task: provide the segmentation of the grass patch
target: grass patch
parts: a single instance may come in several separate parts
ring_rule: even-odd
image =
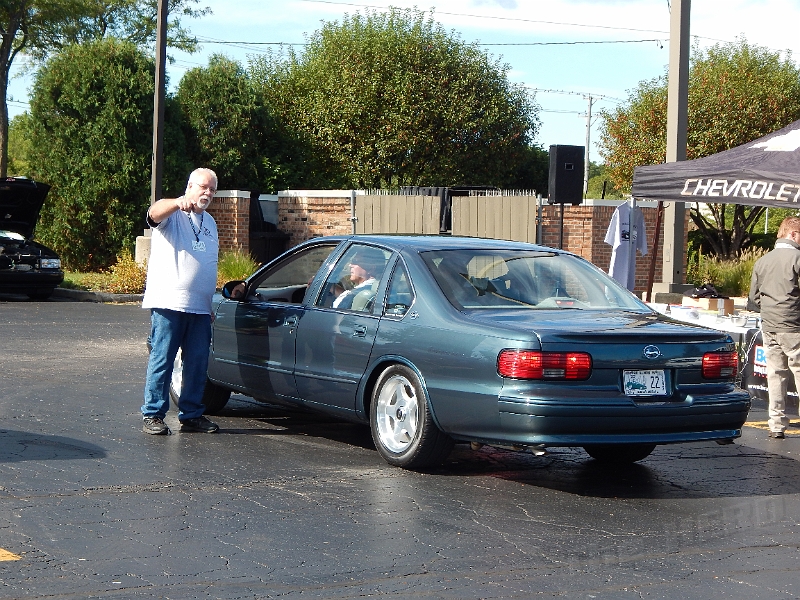
[[[106,271],[94,273],[72,272],[65,272],[65,277],[60,287],[69,289],[120,294],[143,294],[146,277],[146,268],[140,267],[129,253],[118,256],[117,261],[111,268]],[[260,266],[251,256],[238,249],[220,252],[218,268],[217,286],[221,287],[226,281],[245,279]]]
[[[229,281],[246,279],[250,275],[259,267],[259,263],[255,261],[249,253],[245,253],[239,248],[234,250],[227,250],[220,253],[218,266],[217,287],[221,288],[225,283]]]

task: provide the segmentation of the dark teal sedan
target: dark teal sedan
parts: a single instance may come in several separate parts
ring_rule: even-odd
[[[726,444],[739,436],[750,406],[749,395],[734,385],[738,364],[736,346],[727,334],[670,320],[656,313],[586,260],[563,251],[517,242],[441,236],[354,236],[318,238],[298,245],[242,282],[228,282],[216,304],[205,400],[209,414],[221,410],[233,391],[267,402],[302,407],[370,425],[377,450],[390,465],[419,469],[443,461],[456,441],[543,452],[547,446],[581,446],[597,460],[631,462],[647,457],[658,444],[715,440]]]

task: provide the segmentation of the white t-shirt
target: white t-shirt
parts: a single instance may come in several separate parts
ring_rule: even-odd
[[[605,237],[604,242],[612,246],[612,255],[609,270],[609,275],[629,290],[634,290],[635,283],[636,249],[640,251],[642,255],[647,255],[647,247],[646,232],[642,210],[635,206],[632,232],[631,228],[631,206],[627,202],[618,206],[614,213]],[[629,236],[632,236],[633,244],[629,243]],[[629,255],[632,248],[633,256]]]
[[[216,289],[219,242],[216,223],[209,213],[189,213],[179,210],[152,228],[151,249],[145,290],[142,307],[166,309],[197,314],[211,314],[211,301]]]
[[[333,307],[337,308],[341,306],[344,308],[351,308],[353,300],[351,297],[364,290],[371,287],[376,283],[375,277],[371,277],[349,290],[346,290],[339,295],[333,302]]]

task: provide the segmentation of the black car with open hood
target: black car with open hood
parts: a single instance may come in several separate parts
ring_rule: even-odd
[[[62,282],[64,277],[59,256],[52,250],[32,240],[39,215],[50,186],[29,179],[11,177],[0,179],[0,293],[26,294],[32,299],[44,299],[49,297],[55,288]]]

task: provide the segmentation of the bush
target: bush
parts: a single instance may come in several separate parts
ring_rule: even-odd
[[[143,292],[146,279],[146,266],[140,266],[130,254],[124,254],[117,257],[117,261],[109,270],[109,278],[106,289],[109,293],[126,294],[139,294]]]
[[[24,158],[30,171],[25,174],[52,185],[42,210],[36,232],[37,240],[57,251],[67,269],[96,272],[109,268],[120,254],[131,251],[136,234],[142,230],[150,198],[153,99],[155,62],[132,43],[110,38],[100,40],[71,45],[54,55],[37,71],[31,95],[29,116],[15,124],[15,139],[22,136],[28,139]],[[166,98],[165,123],[164,192],[182,190],[190,168],[184,159],[184,143],[174,100]]]
[[[710,282],[721,294],[729,296],[748,296],[753,266],[760,257],[767,253],[768,249],[756,248],[751,248],[741,252],[737,259],[725,260],[714,257],[704,256],[701,251],[690,252],[687,270],[687,282],[698,286]]]
[[[217,286],[221,288],[228,281],[245,279],[255,271],[259,267],[259,263],[254,260],[250,254],[246,254],[239,248],[234,250],[227,250],[220,253],[218,268]]]

